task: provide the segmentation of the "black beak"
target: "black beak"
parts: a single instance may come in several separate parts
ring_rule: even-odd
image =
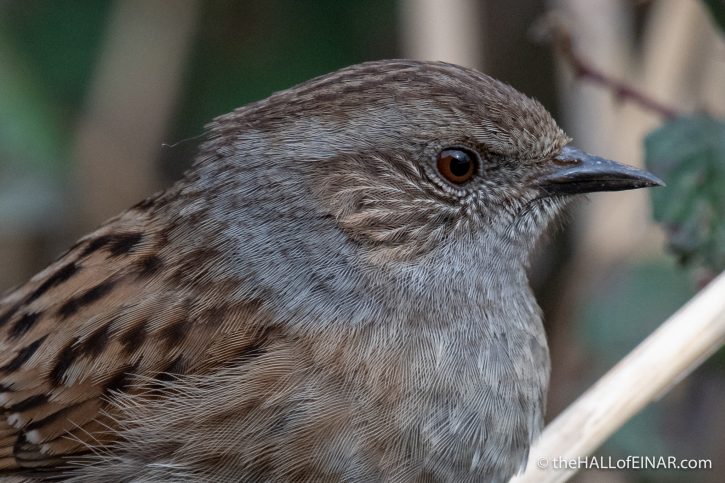
[[[639,169],[589,154],[575,147],[565,146],[557,156],[550,161],[550,171],[542,176],[539,181],[541,189],[548,194],[571,194],[604,191],[616,191],[666,185],[663,181],[650,173]]]

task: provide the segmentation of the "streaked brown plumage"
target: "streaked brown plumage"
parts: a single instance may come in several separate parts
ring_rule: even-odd
[[[520,467],[541,424],[548,374],[548,356],[539,314],[524,273],[532,244],[570,197],[562,193],[630,188],[654,184],[644,173],[612,168],[620,183],[583,176],[565,182],[587,187],[560,191],[562,166],[578,166],[588,158],[563,146],[569,141],[539,103],[478,72],[442,63],[383,61],[351,67],[277,94],[214,120],[194,166],[176,186],[137,205],[82,239],[44,271],[0,301],[0,474],[57,475],[81,481],[241,481],[289,480],[294,481],[504,481]],[[476,156],[476,177],[459,186],[444,180],[429,160],[450,145]]]

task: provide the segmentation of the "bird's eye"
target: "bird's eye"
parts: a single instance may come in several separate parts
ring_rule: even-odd
[[[456,148],[442,150],[438,155],[437,160],[437,168],[439,172],[445,179],[454,184],[459,185],[464,183],[472,178],[475,173],[475,156],[471,153],[465,150]]]

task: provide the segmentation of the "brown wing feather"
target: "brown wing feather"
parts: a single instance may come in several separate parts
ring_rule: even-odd
[[[259,307],[252,304],[230,306],[210,295],[219,292],[212,284],[197,289],[181,284],[179,274],[204,262],[202,254],[185,252],[183,248],[169,246],[166,232],[149,228],[164,225],[150,222],[147,212],[132,209],[81,240],[55,263],[0,301],[0,470],[57,465],[59,458],[88,451],[89,447],[107,443],[114,417],[105,413],[109,408],[107,397],[115,392],[138,393],[146,391],[154,378],[164,379],[168,373],[199,374],[224,364],[256,344],[254,333],[245,322],[252,317],[259,319]]]

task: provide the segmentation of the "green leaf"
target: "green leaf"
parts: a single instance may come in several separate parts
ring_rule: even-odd
[[[716,23],[723,32],[725,32],[725,0],[703,0],[706,6],[707,7]]]
[[[17,165],[30,164],[43,171],[52,168],[55,159],[61,156],[59,146],[62,142],[62,136],[59,129],[58,114],[53,105],[52,99],[45,95],[40,80],[32,74],[27,64],[14,47],[0,31],[0,109],[0,168],[6,163]]]
[[[670,248],[684,265],[707,267],[717,273],[725,269],[725,121],[705,116],[678,117],[648,135],[645,142],[647,168],[667,182],[668,187],[651,191],[655,219],[663,225],[668,235]]]

